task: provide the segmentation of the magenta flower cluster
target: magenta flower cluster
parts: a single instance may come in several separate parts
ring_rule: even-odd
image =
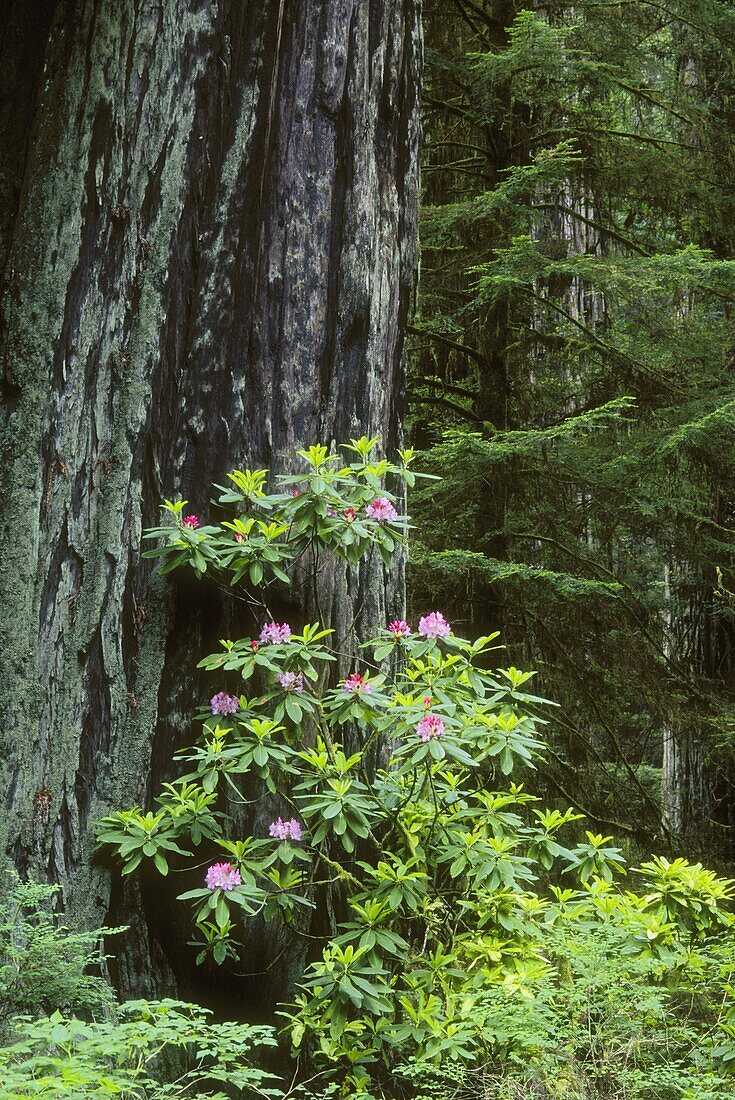
[[[299,842],[302,838],[302,829],[298,820],[293,818],[285,822],[280,816],[276,821],[271,824],[269,828],[269,835],[273,838],[283,841],[293,840]]]
[[[199,518],[195,514],[191,514],[184,517],[182,521],[182,526],[189,529],[194,530],[201,526]]]
[[[434,738],[444,736],[445,732],[445,725],[442,719],[438,715],[431,713],[427,713],[419,722],[416,727],[416,731],[425,743]]]
[[[298,694],[303,693],[303,673],[297,673],[290,671],[285,671],[275,675],[280,686],[287,691],[294,691]]]
[[[260,644],[275,643],[286,643],[290,641],[291,635],[291,629],[289,623],[277,623],[272,621],[264,624],[260,633]]]
[[[227,716],[234,715],[239,709],[239,702],[238,698],[225,692],[219,692],[212,697],[210,701],[210,706],[212,715]]]
[[[418,634],[423,637],[430,639],[434,639],[440,637],[447,637],[451,632],[451,626],[445,619],[441,612],[431,612],[419,620],[418,630]]]
[[[242,884],[242,880],[239,870],[235,868],[228,862],[214,864],[207,869],[206,876],[206,885],[209,890],[219,889],[229,891]]]
[[[379,497],[366,507],[365,512],[368,517],[379,522],[396,519],[398,515],[394,506],[387,498]]]
[[[360,694],[367,694],[371,693],[372,688],[367,678],[358,673],[354,673],[345,679],[343,689],[347,693],[352,692]]]
[[[397,638],[401,637],[405,638],[410,636],[411,632],[409,625],[403,620],[395,620],[390,622],[387,629],[391,633]]]

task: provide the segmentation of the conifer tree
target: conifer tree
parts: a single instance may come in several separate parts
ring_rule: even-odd
[[[161,498],[182,495],[203,524],[210,517],[210,485],[234,465],[278,467],[295,444],[378,433],[393,448],[399,441],[405,327],[415,278],[421,33],[416,0],[264,2],[168,0],[152,5],[133,0],[33,1],[4,7],[0,19],[0,273],[4,287],[0,338],[0,409],[2,532],[0,563],[0,683],[2,687],[0,786],[6,794],[0,840],[23,873],[60,881],[67,909],[95,925],[108,921],[133,925],[120,971],[123,988],[171,989],[178,939],[165,918],[159,890],[110,894],[109,874],[92,862],[91,821],[123,796],[144,802],[187,726],[200,676],[195,670],[202,640],[248,622],[249,608],[221,591],[171,593],[139,556],[140,531],[156,521]],[[324,575],[322,596],[348,644],[382,608],[401,611],[401,570]],[[307,612],[296,597],[294,623]]]

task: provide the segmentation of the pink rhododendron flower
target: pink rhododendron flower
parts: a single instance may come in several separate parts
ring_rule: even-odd
[[[411,631],[409,625],[403,620],[395,620],[388,624],[388,631],[395,635],[397,638],[410,636]]]
[[[250,643],[251,649],[255,652],[257,652],[260,646],[260,643],[257,639],[253,639]]]
[[[356,517],[356,511],[354,507],[348,506],[342,513],[345,519],[350,523],[354,521]]]
[[[184,517],[182,521],[182,526],[189,529],[194,530],[201,526],[199,518],[195,514],[191,514]]]
[[[378,497],[369,505],[365,509],[366,515],[370,518],[380,522],[388,520],[395,520],[397,517],[397,513],[392,503],[386,498]]]
[[[300,823],[295,818],[285,822],[279,817],[276,821],[271,824],[269,828],[269,835],[274,838],[281,840],[287,840],[300,841],[302,838],[302,829]]]
[[[228,862],[214,864],[207,869],[206,876],[206,885],[211,891],[218,888],[225,891],[229,891],[242,884],[242,880],[239,870],[235,868]]]
[[[358,673],[354,673],[344,680],[343,690],[346,692],[353,692],[363,694],[369,694],[372,689],[370,684],[367,678]]]
[[[213,715],[228,716],[235,714],[239,709],[239,702],[238,698],[225,692],[219,692],[212,697],[210,701],[211,712]]]
[[[423,696],[423,707],[426,709],[431,708],[432,700],[431,696]]]
[[[289,641],[291,637],[291,629],[289,623],[284,623],[268,622],[263,625],[260,635],[260,644],[273,643],[285,643]]]
[[[244,541],[244,536],[241,532],[236,532],[234,535],[235,541],[239,543],[243,543]]]
[[[431,713],[427,713],[419,722],[416,727],[416,731],[424,742],[427,742],[433,738],[444,736],[445,732],[445,726],[443,720],[438,715]]]
[[[290,671],[287,671],[276,674],[276,678],[281,687],[285,690],[293,690],[300,695],[303,691],[303,673],[297,673]]]
[[[451,632],[451,626],[444,618],[442,612],[433,612],[421,618],[418,627],[418,634],[426,638],[447,637]]]

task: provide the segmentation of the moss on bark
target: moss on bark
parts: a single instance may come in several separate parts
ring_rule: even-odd
[[[2,196],[8,227],[0,359],[2,366],[2,558],[0,562],[0,668],[2,699],[3,842],[23,872],[63,882],[67,906],[91,922],[145,912],[146,901],[118,891],[110,912],[110,875],[92,859],[90,823],[110,806],[144,800],[186,731],[194,700],[204,689],[194,662],[221,633],[249,628],[239,608],[194,586],[165,587],[139,555],[141,529],[155,521],[161,496],[185,495],[198,512],[208,514],[210,485],[238,462],[279,467],[296,444],[375,432],[392,449],[400,440],[404,329],[415,280],[420,28],[415,0],[251,0],[150,4],[143,0],[60,2],[39,6],[16,50],[28,49],[27,36],[43,33],[43,62],[29,68],[33,128],[27,146],[15,143],[9,172],[23,184]],[[323,603],[345,635],[357,611],[358,631],[402,603],[402,577],[368,569],[353,578],[338,570],[325,587]],[[122,985],[154,991],[172,978],[149,922],[141,920],[119,965]],[[7,116],[2,116],[0,142],[11,145]]]

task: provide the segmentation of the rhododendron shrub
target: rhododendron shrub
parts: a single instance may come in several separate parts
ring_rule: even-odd
[[[487,989],[503,989],[509,999],[531,998],[555,967],[549,945],[560,929],[614,929],[624,952],[654,960],[662,975],[676,967],[691,944],[732,920],[723,907],[731,884],[687,861],[650,861],[619,886],[625,860],[610,838],[579,827],[580,815],[565,807],[542,808],[524,786],[543,747],[540,732],[547,703],[530,691],[531,672],[492,667],[498,635],[465,640],[436,608],[412,622],[393,620],[363,644],[347,677],[337,680],[329,625],[276,623],[268,611],[268,588],[289,581],[291,564],[314,549],[356,562],[373,551],[387,564],[406,528],[383,481],[410,480],[407,452],[399,466],[369,460],[375,441],[358,440],[349,445],[358,460],[345,467],[322,447],[299,453],[307,471],[281,478],[277,493],[266,493],[266,472],[235,471],[219,502],[233,511],[220,525],[184,526],[183,503],[166,503],[172,524],[153,531],[165,569],[187,565],[250,585],[249,599],[263,612],[250,637],[226,641],[200,664],[212,673],[212,696],[195,743],[178,755],[187,772],[159,794],[156,811],[125,810],[103,821],[99,841],[115,848],[128,873],[148,859],[165,875],[171,862],[196,869],[200,885],[180,895],[192,905],[201,959],[238,962],[240,926],[255,913],[290,925],[295,936],[322,936],[322,955],[306,969],[295,1002],[284,1011],[293,1045],[352,1097],[413,1095],[401,1082],[401,1068],[417,1058],[428,1064],[485,1065],[494,1041],[485,1023]],[[254,836],[236,836],[227,808],[255,776],[270,794],[275,820]],[[324,911],[335,915],[338,925],[324,938]]]
[[[321,445],[296,453],[307,472],[278,477],[274,492],[268,493],[268,471],[235,470],[228,474],[229,486],[219,486],[218,505],[234,513],[215,525],[193,514],[183,515],[188,501],[166,501],[162,509],[174,522],[147,531],[144,537],[160,544],[145,555],[162,559],[161,571],[165,573],[187,564],[201,577],[209,570],[227,573],[231,584],[243,582],[265,590],[275,581],[289,583],[289,566],[318,547],[356,565],[371,547],[389,565],[397,544],[406,536],[406,518],[396,509],[397,497],[385,488],[385,478],[392,478],[393,488],[403,494],[403,484],[412,485],[416,476],[409,468],[414,451],[399,451],[400,464],[393,464],[384,459],[371,460],[377,441],[363,438],[342,446],[355,459],[348,464]],[[287,642],[290,626],[271,622],[266,614],[261,642]]]

